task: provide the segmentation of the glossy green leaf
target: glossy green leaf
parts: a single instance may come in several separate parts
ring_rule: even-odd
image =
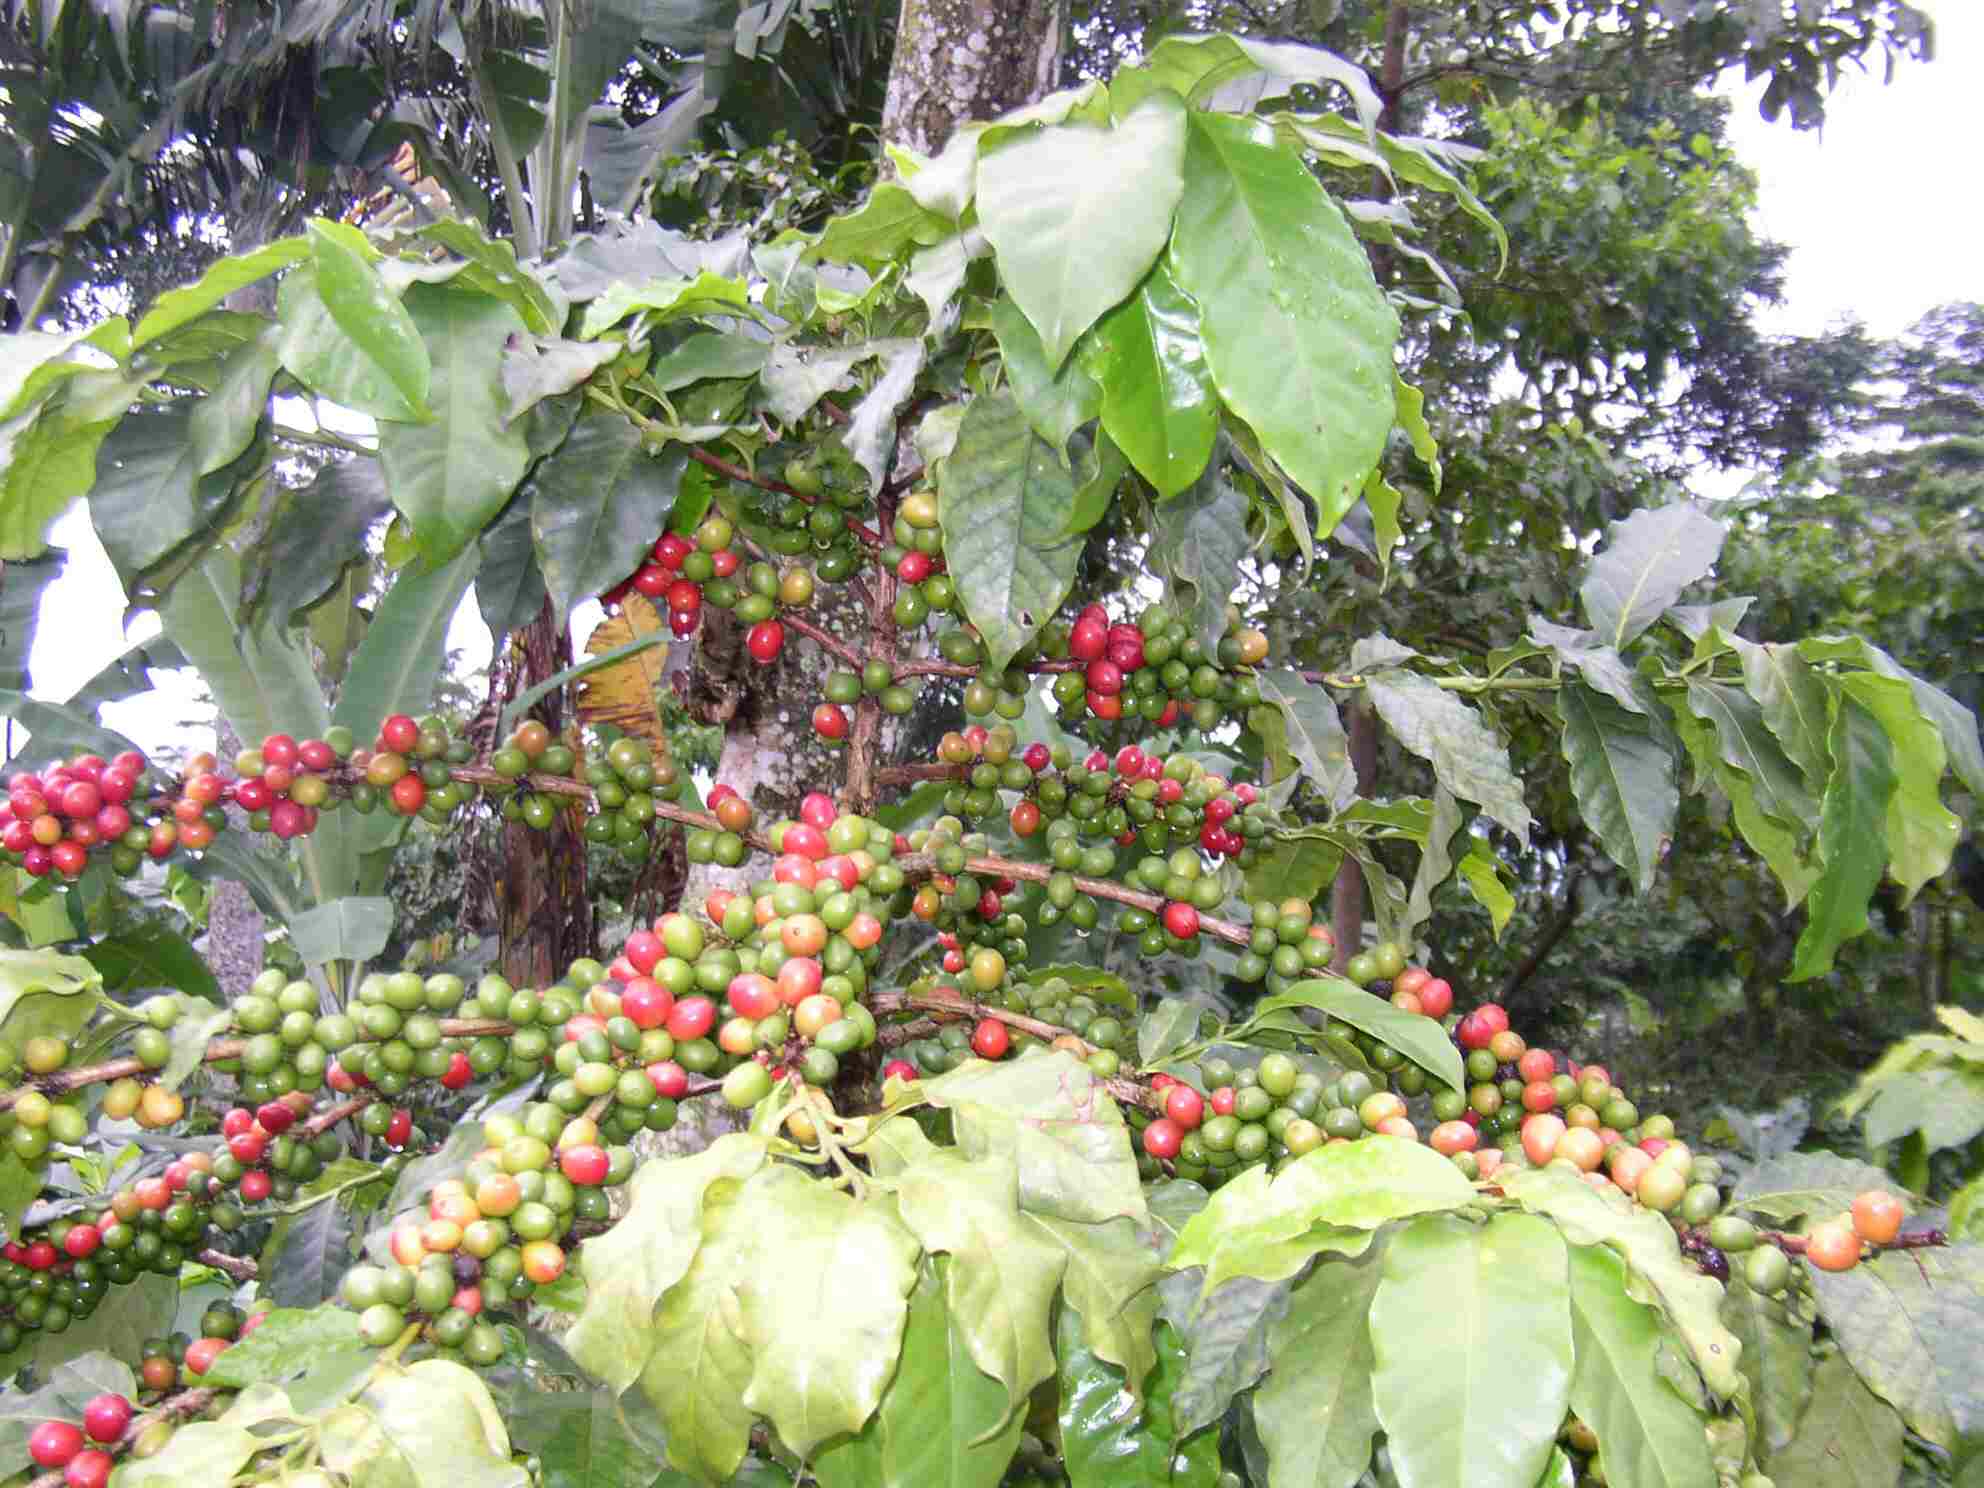
[[[312,392],[346,408],[384,420],[413,420],[428,416],[428,406],[411,402],[400,386],[373,358],[365,345],[353,339],[335,319],[319,288],[315,267],[304,266],[286,275],[279,289],[277,351],[284,369]],[[444,289],[427,289],[428,293],[446,295],[469,303],[496,304],[455,295]],[[449,412],[435,399],[433,409],[445,422]],[[407,296],[408,301],[426,286],[416,286]],[[426,347],[430,360],[436,348]]]
[[[944,1300],[950,1257],[936,1256],[925,1261],[910,1301],[895,1372],[875,1414],[860,1433],[819,1453],[811,1467],[823,1488],[997,1488],[1018,1444],[1023,1422],[1009,1415],[1005,1387],[977,1369]]]
[[[683,1256],[686,1267],[662,1295],[650,1329],[643,1330],[644,1315],[622,1317],[621,1327],[646,1334],[646,1363],[640,1375],[640,1389],[660,1414],[667,1436],[668,1461],[677,1469],[708,1482],[723,1483],[735,1472],[745,1456],[754,1417],[740,1402],[754,1370],[738,1293],[751,1238],[738,1197],[739,1181],[721,1177],[708,1183],[695,1208],[686,1215],[691,1235],[670,1242],[667,1257]],[[635,1348],[623,1341],[612,1352]],[[611,1351],[604,1362],[618,1369]]]
[[[1740,1266],[1734,1264],[1721,1316],[1741,1343],[1740,1366],[1748,1384],[1759,1435],[1757,1453],[1764,1460],[1790,1443],[1811,1393],[1813,1366],[1813,1328],[1781,1299],[1769,1297],[1750,1289],[1743,1281]]]
[[[262,1269],[258,1284],[259,1293],[281,1308],[314,1308],[338,1295],[343,1276],[353,1263],[352,1246],[354,1222],[351,1210],[337,1200],[326,1200],[297,1213],[276,1218],[258,1262]]]
[[[1214,1488],[1220,1474],[1217,1433],[1202,1432],[1181,1444],[1171,1425],[1175,1392],[1181,1382],[1185,1363],[1183,1347],[1169,1329],[1159,1327],[1156,1345],[1158,1367],[1147,1377],[1141,1397],[1128,1389],[1122,1371],[1096,1357],[1081,1341],[1082,1319],[1072,1307],[1062,1307],[1058,1325],[1060,1443],[1071,1488],[1142,1488],[1165,1483],[1175,1488]]]
[[[375,607],[373,622],[351,659],[332,721],[350,728],[359,739],[372,739],[387,716],[402,709],[417,712],[427,708],[444,666],[447,632],[480,562],[480,550],[472,546],[441,564],[414,563],[399,573]]]
[[[976,201],[980,226],[993,247],[1004,286],[1038,331],[1048,368],[1058,370],[1081,334],[1109,309],[1130,294],[1166,245],[1183,182],[1181,171],[1186,136],[1185,111],[1178,99],[1156,95],[1111,129],[1061,123],[1011,135],[978,162]]]
[[[967,409],[957,445],[939,473],[940,519],[945,557],[967,617],[980,630],[993,667],[1003,667],[1054,613],[1071,588],[1083,543],[1067,536],[1074,499],[1074,481],[1048,444],[1033,432],[1015,400],[1006,393],[976,398]]]
[[[232,482],[220,475],[201,477],[201,454],[194,444],[191,408],[180,406],[128,416],[107,436],[99,453],[97,481],[90,491],[91,520],[130,596],[138,597],[141,575],[193,536],[205,533],[232,508],[237,495]]]
[[[37,768],[87,752],[109,757],[122,750],[136,747],[129,739],[98,724],[91,715],[63,705],[39,701],[17,691],[0,688],[0,719],[12,719],[32,736],[9,762],[17,769]]]
[[[1946,1450],[1961,1450],[1984,1438],[1984,1384],[1976,1370],[1975,1343],[1984,1328],[1984,1246],[1957,1244],[1944,1248],[1884,1252],[1844,1273],[1811,1272],[1821,1316],[1853,1370],[1874,1392],[1897,1409],[1911,1431]]]
[[[1094,1224],[1029,1214],[1026,1221],[1066,1250],[1068,1262],[1063,1281],[1065,1300],[1083,1315],[1086,1346],[1098,1356],[1124,1370],[1127,1378],[1141,1382],[1156,1361],[1150,1334],[1158,1306],[1157,1281],[1163,1269],[1151,1238],[1127,1217]]]
[[[46,550],[47,529],[78,497],[88,493],[97,477],[101,446],[145,387],[148,377],[127,378],[120,372],[85,370],[75,373],[49,403],[0,427],[0,561],[34,559]]]
[[[1271,1265],[1249,1271],[1240,1268],[1249,1257],[1277,1258],[1261,1248],[1302,1240],[1348,1253],[1352,1245],[1336,1231],[1371,1231],[1395,1219],[1452,1210],[1473,1200],[1473,1189],[1449,1160],[1419,1144],[1392,1137],[1373,1137],[1363,1141],[1319,1148],[1292,1162],[1270,1178],[1265,1168],[1250,1168],[1216,1190],[1208,1204],[1184,1228],[1166,1261],[1173,1267],[1206,1266],[1205,1287],[1215,1287],[1226,1275],[1249,1274],[1270,1282],[1294,1273],[1291,1265]]]
[[[1172,600],[1182,606],[1190,632],[1212,655],[1227,628],[1227,607],[1240,577],[1240,565],[1252,546],[1246,526],[1250,503],[1216,465],[1207,467],[1193,484],[1155,510],[1147,562],[1166,581]],[[1294,705],[1313,713],[1305,697]],[[1309,720],[1298,720],[1291,731],[1299,731]]]
[[[394,503],[412,525],[415,542],[429,562],[441,563],[456,556],[503,507],[523,476],[528,457],[524,429],[506,426],[500,371],[503,347],[523,326],[509,305],[419,284],[407,292],[406,305],[429,347],[434,364],[430,399],[438,417],[432,424],[386,423],[380,430],[380,460]]]
[[[1245,870],[1246,895],[1250,900],[1267,899],[1278,902],[1289,897],[1313,901],[1334,878],[1345,857],[1340,846],[1316,832],[1282,834],[1258,849],[1255,863]]]
[[[1822,791],[1831,768],[1826,739],[1830,728],[1830,701],[1826,680],[1791,646],[1752,643],[1725,633],[1724,638],[1742,663],[1746,690],[1757,703],[1768,726],[1793,762],[1798,765],[1811,792]]]
[[[601,411],[580,418],[561,447],[534,471],[530,483],[532,532],[539,565],[559,624],[577,602],[600,592],[636,569],[665,523],[679,484],[681,465],[654,459],[645,454],[638,428],[617,413]]]
[[[1206,103],[1230,84],[1245,80],[1252,83],[1263,73],[1267,79],[1257,85],[1262,100],[1285,97],[1294,85],[1335,85],[1348,94],[1365,136],[1374,139],[1383,102],[1363,69],[1320,47],[1271,42],[1227,34],[1199,35],[1166,35],[1151,49],[1144,65],[1155,84],[1174,90],[1195,104]]]
[[[1464,1070],[1457,1050],[1438,1025],[1422,1016],[1401,1010],[1350,982],[1332,975],[1299,981],[1286,992],[1263,1000],[1255,1011],[1298,1006],[1315,1008],[1387,1044],[1457,1092],[1465,1089]]]
[[[1283,722],[1286,748],[1299,773],[1321,793],[1334,812],[1344,809],[1357,795],[1356,773],[1348,754],[1347,737],[1338,708],[1326,690],[1305,680],[1298,671],[1267,667],[1256,674],[1263,703],[1277,710]]]
[[[153,989],[181,991],[217,1007],[224,999],[214,973],[189,941],[167,923],[146,919],[95,941],[82,954],[102,975],[105,990],[113,993]]]
[[[754,378],[765,369],[771,348],[768,344],[724,332],[694,331],[668,351],[662,353],[648,366],[647,380],[665,393],[708,379]]]
[[[1373,1351],[1369,1315],[1382,1274],[1382,1248],[1375,1248],[1359,1258],[1322,1263],[1291,1290],[1287,1312],[1269,1329],[1270,1372],[1253,1397],[1254,1420],[1269,1457],[1270,1471],[1265,1488],[1353,1488],[1369,1465],[1378,1422],[1372,1395]]]
[[[1445,788],[1436,784],[1432,812],[1422,843],[1420,858],[1408,896],[1407,913],[1402,930],[1408,937],[1433,914],[1432,895],[1447,880],[1454,870],[1452,845],[1464,822],[1457,803]]]
[[[709,1148],[690,1157],[641,1163],[630,1183],[627,1213],[607,1231],[590,1239],[580,1252],[580,1265],[588,1284],[585,1310],[564,1341],[568,1350],[592,1373],[621,1391],[634,1381],[648,1361],[656,1340],[648,1325],[662,1297],[686,1275],[706,1232],[702,1211],[714,1184],[738,1184],[759,1170],[767,1156],[762,1142],[734,1132],[718,1138]]]
[[[1498,940],[1516,910],[1514,896],[1503,883],[1498,861],[1479,839],[1473,839],[1457,867],[1459,880],[1477,902],[1489,912],[1494,937]]]
[[[709,313],[734,314],[748,311],[749,297],[743,281],[704,270],[693,277],[670,276],[613,285],[588,304],[579,329],[580,339],[593,339],[634,314],[643,313],[657,323],[684,315]]]
[[[1161,1000],[1138,1024],[1138,1063],[1145,1067],[1156,1066],[1197,1038],[1202,1005],[1184,998],[1168,997]]]
[[[1839,678],[1841,690],[1861,704],[1882,728],[1890,745],[1897,784],[1888,804],[1885,835],[1888,848],[1888,872],[1910,897],[1949,867],[1963,825],[1942,803],[1940,789],[1947,759],[1943,735],[1921,711],[1916,694],[1905,679],[1858,673]]]
[[[1286,1312],[1292,1287],[1289,1281],[1266,1282],[1247,1277],[1235,1278],[1204,1294],[1200,1270],[1192,1268],[1166,1276],[1159,1286],[1161,1314],[1186,1350],[1185,1366],[1174,1385],[1167,1421],[1174,1432],[1187,1436],[1222,1417],[1237,1396],[1257,1383],[1269,1367],[1267,1342],[1272,1324]]]
[[[1712,1392],[1727,1400],[1739,1388],[1738,1339],[1720,1322],[1721,1286],[1682,1255],[1672,1226],[1661,1216],[1640,1208],[1616,1210],[1579,1178],[1556,1169],[1518,1170],[1503,1182],[1504,1192],[1524,1208],[1554,1220],[1568,1241],[1576,1245],[1607,1244],[1626,1260],[1638,1282],[1651,1290]]]
[[[1404,1488],[1467,1484],[1472,1488],[1533,1488],[1552,1450],[1568,1402],[1573,1359],[1566,1248],[1554,1227],[1532,1216],[1500,1215],[1481,1227],[1442,1217],[1419,1219],[1394,1234],[1382,1257],[1382,1275],[1368,1314],[1375,1356],[1372,1390],[1378,1420],[1387,1434],[1393,1469]]]
[[[1697,788],[1713,781],[1730,801],[1732,816],[1745,842],[1764,859],[1785,890],[1787,910],[1801,902],[1818,876],[1818,865],[1806,849],[1804,825],[1794,830],[1766,813],[1759,804],[1754,777],[1729,765],[1719,752],[1716,730],[1711,722],[1683,709],[1673,716],[1674,725],[1694,764]]]
[[[272,326],[227,357],[212,391],[193,405],[188,422],[190,442],[195,453],[195,474],[203,476],[226,467],[249,448],[267,411],[270,389],[279,367],[276,329]]]
[[[648,1488],[684,1488],[691,1481],[665,1467],[656,1475],[655,1450],[630,1422],[630,1409],[639,1410],[638,1397],[618,1401],[604,1390],[543,1390],[525,1387],[511,1400],[501,1401],[505,1420],[516,1448],[538,1459],[543,1488],[615,1488],[638,1481]]]
[[[369,1367],[377,1352],[360,1343],[357,1313],[344,1309],[323,1306],[304,1309],[278,1307],[268,1313],[255,1332],[235,1343],[213,1362],[207,1383],[236,1390],[261,1382],[284,1384],[304,1373],[324,1367],[327,1361],[321,1356],[337,1353],[355,1356]]]
[[[120,1464],[116,1474],[117,1488],[183,1488],[198,1483],[229,1483],[264,1443],[243,1426],[209,1421],[197,1421],[174,1430],[159,1453],[144,1459],[131,1458]]]
[[[1866,1108],[1862,1128],[1870,1146],[1882,1146],[1917,1134],[1927,1153],[1963,1146],[1984,1130],[1984,1070],[1962,1067],[1946,1067],[1912,1071],[1886,1078]]]
[[[1296,154],[1279,148],[1267,124],[1227,115],[1193,113],[1186,153],[1186,187],[1179,205],[1169,264],[1180,286],[1199,306],[1207,359],[1225,404],[1257,433],[1262,445],[1317,505],[1316,532],[1330,532],[1353,505],[1382,452],[1394,420],[1392,349],[1397,336],[1397,317],[1375,283],[1365,251],[1334,202]]]
[[[913,393],[928,352],[921,338],[897,338],[873,343],[871,348],[881,361],[881,373],[850,414],[841,439],[848,454],[869,475],[871,493],[880,491],[898,447],[896,416]]]
[[[617,342],[583,342],[553,338],[513,339],[504,355],[502,370],[506,420],[514,420],[545,402],[579,388],[601,367],[620,358],[626,349]]]
[[[1570,1312],[1575,1359],[1569,1394],[1570,1408],[1599,1434],[1607,1477],[1618,1488],[1690,1488],[1713,1479],[1702,1416],[1668,1387],[1656,1360],[1664,1334],[1657,1312],[1630,1297],[1625,1263],[1604,1247],[1572,1246],[1568,1250]]]
[[[1589,624],[1612,646],[1620,649],[1652,625],[1688,586],[1707,574],[1719,555],[1726,533],[1723,525],[1706,516],[1700,508],[1686,501],[1639,511],[1609,527],[1606,547],[1592,562],[1580,591]]]
[[[1103,427],[1164,501],[1190,489],[1204,476],[1218,431],[1219,405],[1201,334],[1198,307],[1179,287],[1165,262],[1159,261],[1125,301],[1096,322],[1083,359],[1101,387],[1100,413]]]
[[[1457,797],[1473,802],[1526,844],[1533,818],[1523,799],[1522,785],[1510,767],[1506,747],[1476,710],[1428,678],[1401,671],[1384,671],[1366,677],[1366,693],[1383,721],[1406,749],[1431,763],[1437,778]]]
[[[265,614],[278,626],[290,626],[298,613],[325,597],[353,564],[369,559],[365,544],[368,532],[392,507],[377,460],[355,458],[324,465],[310,485],[283,494],[260,542],[245,555],[241,610],[252,618]]]
[[[1629,873],[1641,894],[1647,893],[1672,838],[1679,801],[1674,757],[1647,720],[1623,709],[1609,697],[1579,682],[1567,682],[1558,693],[1558,708],[1563,721],[1562,745],[1579,809],[1613,860]]]
[[[519,261],[513,240],[488,236],[478,222],[459,217],[428,224],[412,235],[419,240],[440,244],[466,261],[461,280],[512,304],[534,334],[555,334],[565,319],[565,306],[561,296],[554,295],[533,270]]]
[[[358,1400],[373,1415],[380,1430],[411,1464],[419,1488],[526,1488],[531,1479],[524,1469],[511,1461],[509,1438],[487,1389],[474,1372],[461,1364],[436,1358],[377,1374]]]
[[[133,346],[145,346],[220,306],[229,295],[311,256],[311,241],[303,236],[280,239],[248,253],[224,258],[213,264],[193,285],[170,290],[160,295],[132,333]]]
[[[1778,1488],[1893,1488],[1901,1473],[1904,1429],[1901,1417],[1864,1384],[1844,1357],[1832,1356],[1819,1364],[1809,1405],[1791,1444],[1766,1459],[1769,1475]]]
[[[1941,689],[1905,669],[1882,649],[1861,637],[1821,636],[1808,638],[1797,643],[1801,654],[1813,662],[1843,662],[1908,682],[1921,714],[1935,724],[1942,735],[1950,766],[1973,795],[1984,799],[1984,747],[1980,743],[1977,715]]]
[[[917,1283],[918,1240],[882,1206],[867,1204],[786,1164],[764,1168],[747,1181],[739,1196],[740,1220],[750,1226],[751,1249],[739,1288],[743,1336],[755,1357],[741,1403],[770,1421],[787,1448],[805,1458],[827,1439],[860,1431],[879,1403],[895,1368],[910,1293]],[[909,1207],[906,1175],[903,1204]]]
[[[482,554],[474,585],[479,612],[494,637],[499,639],[536,619],[549,596],[537,560],[531,529],[531,502],[528,491],[520,492],[484,530],[477,542]]]
[[[1615,647],[1603,643],[1597,632],[1553,624],[1536,616],[1530,616],[1528,636],[1555,656],[1562,667],[1576,670],[1588,686],[1602,693],[1628,712],[1644,715],[1648,710],[1636,684],[1636,673]]]
[[[141,1358],[143,1341],[171,1331],[179,1295],[176,1279],[148,1272],[129,1286],[113,1286],[89,1317],[76,1319],[61,1334],[40,1330],[33,1344],[36,1364],[45,1373],[80,1355],[100,1351],[122,1359]]]
[[[1009,1159],[993,1156],[971,1157],[941,1149],[925,1156],[894,1180],[902,1220],[926,1249],[953,1257],[946,1278],[946,1302],[976,1367],[1005,1386],[1010,1411],[1023,1412],[1027,1395],[1054,1372],[1050,1309],[1068,1263],[1066,1251],[1024,1221],[1019,1208],[1018,1172]]]
[[[1083,1062],[1064,1052],[1056,1051],[1019,1062],[969,1063],[938,1078],[920,1082],[919,1092],[930,1105],[950,1109],[957,1148],[968,1159],[1008,1159],[1016,1165],[1020,1206],[1029,1213],[1088,1223],[1103,1223],[1120,1216],[1142,1221],[1145,1210],[1127,1123],[1099,1079]]]
[[[371,251],[362,234],[350,225],[318,219],[308,224],[317,294],[332,321],[371,362],[416,416],[424,415],[432,371],[427,348],[411,316],[371,264]]]
[[[912,248],[933,246],[956,235],[956,224],[922,206],[904,185],[886,180],[879,182],[857,208],[829,219],[817,242],[806,250],[806,259],[840,263],[857,263],[875,267],[901,258]]]
[[[1802,981],[1830,970],[1838,946],[1867,929],[1867,902],[1882,878],[1886,863],[1885,823],[1897,783],[1893,749],[1879,721],[1851,697],[1838,700],[1827,742],[1833,768],[1822,802],[1818,845],[1824,870],[1807,897],[1807,918],[1787,980]]]
[[[1007,382],[1031,428],[1058,451],[1064,451],[1076,428],[1099,415],[1104,391],[1078,358],[1065,361],[1057,371],[1048,367],[1037,330],[1013,300],[1003,297],[992,306],[991,320]]]

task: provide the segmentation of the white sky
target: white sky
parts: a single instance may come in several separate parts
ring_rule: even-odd
[[[1973,121],[1984,86],[1984,4],[1977,0],[1926,0],[1938,23],[1937,59],[1932,65],[1903,67],[1891,86],[1874,76],[1848,75],[1832,93],[1824,132],[1795,133],[1784,122],[1764,123],[1755,110],[1763,85],[1728,84],[1739,100],[1730,125],[1736,152],[1760,177],[1759,225],[1764,235],[1791,246],[1784,303],[1762,316],[1768,330],[1813,334],[1849,315],[1861,318],[1875,335],[1895,335],[1938,303],[1984,297],[1984,257],[1977,246],[1984,226]],[[143,616],[126,636],[113,572],[80,507],[56,524],[52,541],[71,550],[67,571],[47,593],[31,662],[35,696],[59,700],[82,684],[134,640],[156,633],[156,619]],[[104,709],[104,723],[144,742],[211,747],[211,712],[189,677],[152,695]],[[448,642],[476,666],[488,658],[490,639],[471,602],[458,617]],[[582,638],[599,612],[590,604],[574,617],[574,631]]]

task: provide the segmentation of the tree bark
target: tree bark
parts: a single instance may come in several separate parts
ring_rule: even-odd
[[[235,880],[222,878],[213,881],[208,902],[205,955],[229,1004],[246,995],[251,983],[263,968],[265,947],[265,920],[244,886]],[[216,711],[216,752],[223,761],[230,760],[242,747],[234,728]],[[245,814],[230,804],[231,829],[245,833]]]
[[[1340,866],[1331,889],[1331,923],[1335,946],[1331,966],[1339,974],[1350,957],[1360,949],[1364,916],[1364,879],[1358,862],[1347,858]],[[1375,714],[1368,704],[1360,701],[1351,706],[1346,726],[1347,750],[1355,773],[1358,796],[1367,798],[1374,790],[1377,738]]]
[[[594,953],[593,909],[587,890],[587,848],[574,813],[561,811],[548,831],[539,832],[520,822],[505,822],[501,836],[501,878],[496,888],[503,975],[515,986],[546,986],[561,976],[573,960]],[[572,664],[570,635],[557,625],[548,599],[536,619],[510,641],[510,653],[492,680],[492,702],[499,710],[512,698]],[[565,723],[563,690],[553,690],[528,711],[559,736]]]
[[[1065,0],[903,0],[882,123],[883,140],[929,154],[938,152],[960,124],[985,119],[1036,100],[1052,89],[1057,73],[1066,21]]]

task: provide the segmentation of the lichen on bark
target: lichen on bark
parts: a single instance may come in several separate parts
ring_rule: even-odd
[[[1038,99],[1054,87],[1066,18],[1064,0],[903,0],[883,119],[883,139],[934,155],[961,123],[989,118]]]

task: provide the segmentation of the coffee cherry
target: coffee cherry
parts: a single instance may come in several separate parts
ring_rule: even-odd
[[[1889,1245],[1899,1233],[1906,1212],[1899,1198],[1886,1190],[1868,1190],[1856,1196],[1851,1205],[1851,1225],[1860,1238],[1875,1245]]]
[[[35,1427],[29,1437],[28,1449],[31,1459],[40,1467],[51,1469],[65,1467],[84,1447],[83,1433],[78,1427],[67,1422],[49,1421]]]
[[[1842,1272],[1852,1269],[1859,1261],[1862,1241],[1850,1218],[1844,1216],[1815,1225],[1807,1237],[1806,1259],[1813,1265],[1828,1272]]]
[[[981,1020],[974,1030],[971,1040],[971,1048],[981,1059],[995,1060],[1005,1057],[1010,1047],[1010,1034],[1004,1022],[989,1017]]]
[[[1182,902],[1171,902],[1165,906],[1162,916],[1164,927],[1172,935],[1181,940],[1191,940],[1197,936],[1200,924],[1200,912],[1193,904]]]
[[[784,627],[776,620],[767,620],[753,626],[747,634],[746,643],[751,656],[760,664],[768,664],[776,660],[784,645]]]
[[[1162,1117],[1149,1123],[1144,1129],[1141,1140],[1145,1151],[1152,1157],[1161,1160],[1170,1160],[1178,1157],[1185,1131],[1179,1124],[1168,1117]]]

